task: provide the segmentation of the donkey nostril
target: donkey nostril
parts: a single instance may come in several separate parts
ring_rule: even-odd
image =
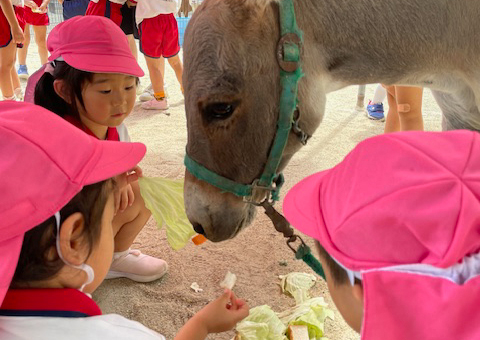
[[[200,224],[196,223],[193,224],[193,229],[199,234],[201,234],[205,236],[205,232],[203,228]]]

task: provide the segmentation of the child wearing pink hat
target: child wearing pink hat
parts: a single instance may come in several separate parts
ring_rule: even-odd
[[[0,251],[2,255],[0,266],[0,338],[11,340],[81,340],[85,339],[124,340],[166,339],[163,336],[136,322],[115,314],[103,315],[98,306],[89,296],[103,280],[108,271],[113,254],[114,244],[112,225],[114,218],[114,188],[136,180],[137,173],[125,174],[144,157],[146,150],[144,144],[103,141],[92,138],[45,109],[31,104],[10,101],[0,103],[0,153],[5,156],[0,159]],[[178,333],[176,340],[204,340],[209,333],[229,330],[248,314],[248,307],[243,300],[238,300],[230,290],[198,312]]]
[[[321,263],[325,270],[327,285],[338,309],[352,328],[361,334],[362,340],[436,340],[440,339],[473,340],[480,339],[480,314],[477,309],[480,296],[480,157],[480,134],[470,131],[452,131],[440,133],[410,132],[380,135],[362,142],[336,167],[313,175],[298,183],[286,196],[283,207],[285,215],[295,228],[317,240]],[[374,179],[369,175],[374,168],[383,170]]]
[[[62,117],[88,134],[99,139],[129,142],[130,138],[123,121],[132,112],[136,97],[136,85],[143,72],[131,53],[125,34],[111,20],[97,16],[78,16],[57,25],[50,33],[48,39],[48,48],[51,54],[47,65],[32,76],[27,85],[26,99],[31,101],[31,91],[35,88],[34,102],[46,108]],[[115,241],[115,253],[111,268],[107,278],[126,277],[139,282],[147,282],[159,279],[166,273],[168,267],[166,262],[130,249],[135,238],[147,222],[151,214],[141,196],[138,183],[132,183],[117,193],[116,203],[118,211],[113,222]]]

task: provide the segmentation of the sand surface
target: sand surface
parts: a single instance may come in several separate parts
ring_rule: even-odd
[[[196,247],[192,242],[180,251],[173,251],[167,244],[165,230],[158,230],[151,218],[132,246],[147,254],[160,257],[168,261],[170,269],[167,275],[159,281],[146,284],[136,283],[127,279],[117,279],[103,282],[93,296],[105,313],[116,313],[140,322],[172,339],[180,327],[197,311],[222,292],[219,284],[228,270],[234,273],[239,277],[234,292],[246,300],[251,307],[268,304],[276,311],[282,311],[294,305],[294,299],[281,294],[278,275],[296,271],[312,272],[306,265],[294,259],[282,236],[276,232],[266,216],[260,212],[252,225],[238,235],[235,239],[216,244],[208,242]],[[358,87],[353,86],[328,95],[326,114],[323,122],[307,145],[295,155],[285,171],[286,183],[282,195],[299,180],[312,173],[334,166],[359,142],[366,138],[383,132],[384,123],[372,121],[366,118],[365,114],[354,110]],[[148,152],[141,165],[146,176],[162,176],[170,178],[184,178],[183,158],[186,142],[186,124],[183,97],[171,68],[167,64],[166,71],[170,108],[166,112],[141,110],[139,102],[126,121],[132,140],[147,144]],[[350,340],[359,339],[358,335],[347,326],[336,310],[336,321],[327,321],[326,336],[332,340]],[[423,107],[426,130],[441,130],[441,117],[438,108],[430,92],[426,89]],[[31,73],[40,66],[35,46],[32,42],[27,62]],[[329,304],[334,308],[324,282],[319,280],[311,292],[317,296],[324,296]],[[235,333],[211,334],[208,339],[231,339]],[[197,282],[204,292],[196,293],[189,287],[193,282]],[[372,98],[375,85],[368,85],[366,98]],[[150,83],[147,74],[142,80],[141,87]],[[141,55],[139,61],[143,69],[148,70]],[[287,266],[279,265],[286,260]]]

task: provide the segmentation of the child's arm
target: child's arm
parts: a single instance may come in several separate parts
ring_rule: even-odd
[[[21,43],[24,41],[24,37],[23,32],[17,20],[13,7],[11,0],[0,0],[0,6],[10,26],[12,35],[15,42],[17,43]]]
[[[192,317],[180,330],[177,334],[174,340],[204,340],[209,333],[219,333],[233,329],[238,322],[247,317],[249,313],[249,309],[245,301],[236,298],[232,291],[226,289],[224,294],[206,306]]]

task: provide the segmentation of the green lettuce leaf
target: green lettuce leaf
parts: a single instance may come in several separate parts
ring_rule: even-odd
[[[248,317],[237,324],[236,330],[241,340],[287,340],[285,333],[287,328],[279,319],[276,313],[267,305],[263,305],[251,309]]]
[[[295,300],[297,305],[302,303],[310,298],[308,291],[315,285],[316,279],[314,275],[306,273],[298,272],[293,272],[286,275],[280,275],[279,277],[281,281],[280,285],[283,293],[288,292]]]
[[[308,300],[288,310],[277,315],[283,323],[289,325],[307,325],[310,339],[319,339],[323,337],[324,333],[324,323],[326,318],[334,319],[334,311],[326,307],[328,306],[323,297],[317,297]]]
[[[163,178],[156,178],[140,177],[139,182],[140,190],[146,206],[151,211],[159,229],[166,225],[167,239],[168,243],[174,250],[178,250],[184,247],[191,238],[196,234],[191,225],[186,215],[185,211],[183,195],[183,180],[174,180]]]

